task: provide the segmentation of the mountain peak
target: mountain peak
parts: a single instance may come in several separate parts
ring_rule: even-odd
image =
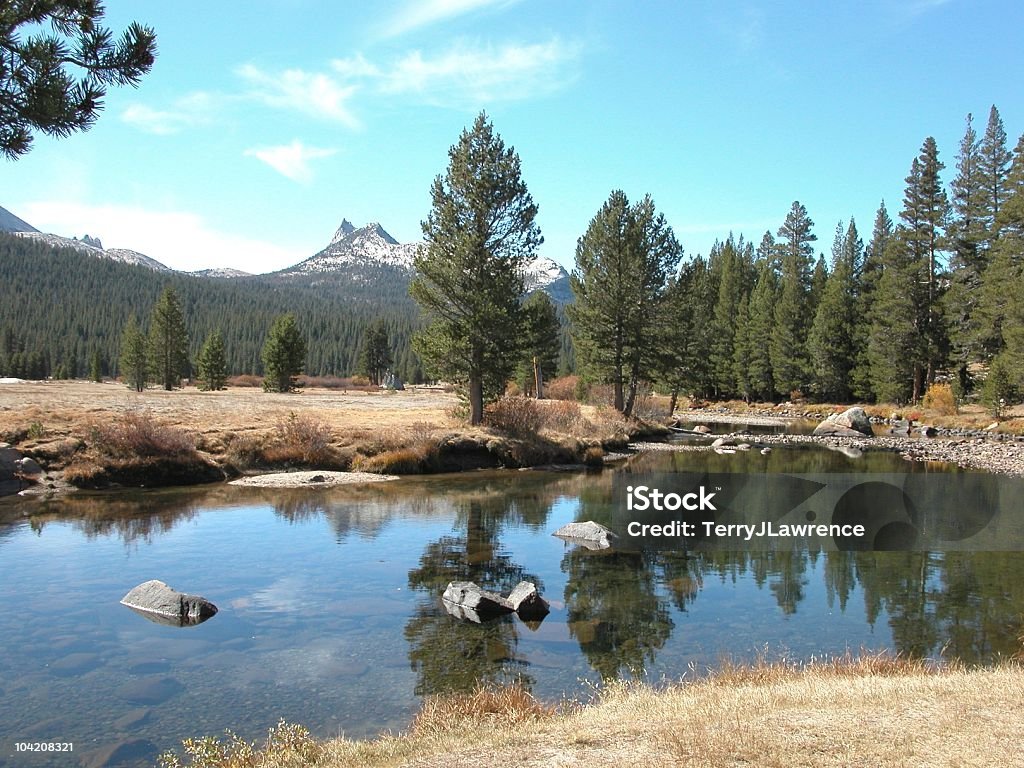
[[[332,245],[344,239],[355,231],[354,225],[346,219],[343,218],[341,224],[334,234],[330,243]]]
[[[15,232],[38,232],[38,230],[26,222],[22,220],[4,208],[0,207],[0,231]]]
[[[365,232],[368,234],[372,234],[384,240],[388,245],[399,245],[398,241],[392,236],[377,222],[369,222],[366,226],[361,229],[360,232]]]

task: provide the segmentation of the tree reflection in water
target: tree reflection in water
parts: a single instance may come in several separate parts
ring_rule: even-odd
[[[425,593],[405,627],[405,636],[410,645],[409,656],[412,668],[417,674],[416,695],[423,695],[470,690],[483,683],[506,683],[517,681],[529,690],[535,681],[527,671],[528,661],[518,657],[519,619],[513,614],[479,624],[455,619],[442,608],[440,597],[448,583],[454,581],[472,581],[488,590],[507,593],[521,580],[533,581],[542,594],[545,588],[537,577],[529,574],[499,548],[498,539],[502,526],[513,521],[542,524],[550,505],[542,498],[492,494],[456,501],[456,526],[466,532],[464,536],[446,536],[426,547],[418,566],[408,573],[409,587]]]

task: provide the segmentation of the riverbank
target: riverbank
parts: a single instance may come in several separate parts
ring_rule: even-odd
[[[349,391],[311,387],[292,394],[272,394],[253,388],[233,388],[219,392],[149,390],[138,394],[116,383],[54,382],[14,382],[0,386],[0,448],[5,442],[41,467],[30,490],[46,493],[81,487],[182,485],[222,480],[243,475],[299,470],[403,475],[502,467],[517,468],[549,465],[600,465],[609,452],[620,450],[637,437],[668,434],[662,426],[625,420],[612,410],[562,401],[513,400],[489,427],[469,428],[458,414],[460,404],[456,394],[437,388],[411,388],[404,391]],[[2,490],[16,492],[25,486],[20,477]]]
[[[776,445],[801,444],[815,444],[842,451],[888,450],[897,452],[908,461],[945,462],[966,468],[1024,477],[1024,437],[1014,431],[976,429],[979,416],[972,414],[959,422],[948,421],[942,427],[936,427],[932,438],[922,434],[922,427],[934,425],[932,421],[917,420],[906,428],[908,435],[884,434],[891,429],[891,417],[873,416],[876,436],[860,438],[817,436],[806,434],[751,434],[741,431],[716,436],[732,443],[749,443],[753,449]],[[819,411],[786,410],[778,415],[767,414],[763,409],[751,411],[715,407],[677,411],[679,423],[710,423],[749,426],[769,426],[788,427],[798,421],[813,421],[835,411],[834,407]],[[646,444],[638,447],[648,450],[713,450],[709,445],[677,444]],[[1001,426],[1016,430],[1018,418],[1004,422]]]
[[[240,744],[220,761],[196,763],[211,768],[284,765],[326,768],[417,766],[421,768],[458,768],[487,764],[524,767],[560,765],[612,766],[743,765],[776,766],[918,765],[990,766],[1014,764],[1024,747],[1024,701],[1019,694],[1024,684],[1024,671],[1014,663],[986,669],[929,668],[926,664],[876,657],[813,664],[803,668],[779,664],[726,668],[709,678],[662,688],[613,684],[602,690],[594,704],[548,708],[517,688],[429,700],[406,734],[384,736],[372,741],[314,740],[294,725],[280,728],[275,742],[248,758]],[[185,759],[164,763],[169,766],[190,765]]]

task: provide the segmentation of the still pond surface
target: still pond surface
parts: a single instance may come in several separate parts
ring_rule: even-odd
[[[591,552],[551,537],[551,531],[572,520],[612,518],[614,472],[943,472],[951,469],[905,462],[893,453],[871,453],[855,460],[820,448],[778,448],[768,456],[757,454],[662,453],[637,455],[624,467],[599,473],[485,472],[328,489],[274,490],[231,487],[76,495],[48,502],[3,500],[0,514],[31,512],[31,517],[0,527],[0,765],[66,765],[121,744],[120,756],[144,762],[188,737],[232,731],[257,740],[280,719],[307,724],[316,735],[364,737],[407,726],[423,695],[471,688],[482,682],[520,680],[543,700],[584,699],[602,679],[628,676],[657,681],[701,674],[724,659],[796,658],[881,649],[985,664],[1018,650],[1024,602],[1024,554],[1017,552],[842,552],[805,541],[780,543],[761,552],[699,547],[695,550]],[[439,598],[449,580],[471,580],[505,592],[522,579],[535,581],[553,609],[540,625],[527,625],[514,615],[483,625],[457,621],[445,613]],[[155,578],[213,600],[221,613],[198,627],[176,628],[151,623],[118,603],[131,586]],[[16,742],[73,742],[76,757],[16,753]]]

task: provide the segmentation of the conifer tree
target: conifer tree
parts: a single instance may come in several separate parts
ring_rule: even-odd
[[[613,384],[614,407],[627,416],[631,415],[640,381],[653,375],[657,367],[659,341],[656,321],[669,276],[680,258],[681,249],[663,215],[657,213],[650,195],[632,206],[622,191],[615,189],[592,220],[577,244],[575,269],[569,279],[576,301],[566,309],[573,324],[573,339],[578,358],[584,369],[598,379]]]
[[[270,329],[262,351],[262,358],[264,369],[263,390],[270,392],[286,393],[295,390],[295,379],[303,372],[307,353],[307,343],[300,331],[294,315],[289,313],[276,318]]]
[[[122,379],[133,389],[138,392],[142,392],[146,387],[148,368],[148,359],[146,339],[139,328],[133,314],[122,332],[121,347],[121,354],[119,366]]]
[[[912,297],[919,292],[918,282],[920,267],[907,240],[910,234],[904,229],[899,229],[887,241],[882,259],[881,275],[873,294],[867,352],[871,387],[877,400],[885,402],[906,403],[912,396],[923,353],[924,342],[918,328],[918,312]]]
[[[972,124],[972,114],[967,114],[965,133],[960,143],[957,160],[957,175],[951,183],[951,217],[948,232],[952,254],[949,267],[949,290],[943,298],[943,309],[950,335],[951,359],[956,365],[962,392],[970,389],[968,363],[982,359],[984,342],[989,335],[984,329],[979,309],[981,276],[987,266],[985,211],[985,193],[980,165],[979,140]]]
[[[93,351],[90,357],[90,371],[89,376],[91,381],[98,383],[102,382],[102,360],[99,350],[93,350]]]
[[[813,223],[803,205],[795,201],[783,224],[778,231],[781,274],[778,296],[774,309],[774,331],[770,348],[771,363],[775,388],[778,393],[786,395],[806,385],[809,373],[809,361],[807,357],[806,344],[809,322],[807,315],[807,301],[810,290],[811,266],[815,236],[811,231]]]
[[[750,322],[750,294],[744,293],[739,303],[735,318],[735,331],[733,343],[733,361],[732,370],[734,379],[732,387],[745,401],[749,402],[754,395],[752,383],[750,376],[752,351],[751,347]]]
[[[207,338],[197,358],[199,389],[205,391],[217,391],[226,389],[227,373],[224,342],[220,330],[215,330]]]
[[[173,287],[168,286],[164,290],[153,309],[150,324],[148,351],[153,379],[168,391],[180,386],[182,377],[187,374],[188,362],[187,348],[188,340],[184,317],[179,298]]]
[[[916,315],[916,325],[920,339],[918,358],[914,362],[914,374],[912,398],[915,402],[923,395],[925,386],[933,381],[937,367],[944,361],[948,344],[940,307],[941,292],[940,273],[942,269],[942,252],[945,248],[944,228],[948,218],[948,200],[939,175],[944,166],[938,158],[938,150],[934,139],[930,136],[924,140],[920,154],[912,163],[904,198],[904,207],[900,214],[903,232],[901,242],[907,249],[917,273],[909,298],[913,302]]]
[[[855,364],[854,327],[856,320],[856,292],[855,271],[858,238],[855,224],[851,218],[850,227],[845,229],[841,221],[837,226],[832,251],[833,255],[832,270],[828,277],[821,301],[818,306],[808,341],[816,396],[825,401],[845,402],[850,396],[850,373]]]
[[[109,30],[101,26],[104,10],[102,4],[93,0],[51,0],[47,2],[7,2],[0,11],[0,153],[12,160],[30,151],[33,130],[60,137],[88,128],[96,121],[108,85],[136,85],[153,64],[156,52],[155,34],[151,28],[132,23],[117,42]]]
[[[759,257],[759,268],[757,280],[750,298],[747,336],[749,349],[748,372],[747,376],[752,396],[767,400],[773,399],[775,391],[774,380],[771,364],[770,348],[774,327],[774,309],[777,292],[777,284],[775,271],[773,267],[773,256]],[[770,254],[772,245],[770,232],[765,234],[766,239],[762,244],[768,243],[769,248],[766,252]]]
[[[485,398],[500,395],[521,357],[521,297],[524,291],[523,269],[543,240],[535,221],[537,209],[522,178],[519,157],[512,147],[507,148],[484,112],[449,151],[449,166],[445,176],[436,178],[431,189],[432,210],[422,225],[426,243],[414,260],[416,275],[409,291],[429,316],[431,324],[416,337],[416,349],[435,375],[468,386],[471,424],[481,424]]]
[[[981,226],[984,231],[987,246],[991,247],[998,236],[999,227],[998,218],[1000,210],[1007,197],[1007,176],[1012,157],[1007,147],[1007,138],[1001,117],[996,106],[992,104],[985,132],[980,141],[978,152],[978,172],[981,178],[981,187],[979,209]]]
[[[528,375],[521,378],[528,379],[529,386],[523,389],[532,392],[537,399],[544,399],[544,382],[554,376],[557,370],[561,348],[561,324],[554,304],[545,292],[538,290],[529,295],[523,305],[523,316],[524,320],[523,335],[525,344],[522,368]]]
[[[856,312],[858,320],[854,327],[854,338],[856,362],[851,373],[851,388],[853,396],[859,400],[871,400],[875,397],[872,382],[871,366],[868,353],[875,295],[883,270],[885,253],[893,234],[893,223],[882,200],[876,213],[870,242],[864,251],[858,284],[857,308]]]
[[[373,385],[380,385],[393,362],[393,358],[386,324],[381,318],[368,325],[363,336],[363,350],[360,359],[360,372],[367,376]]]

